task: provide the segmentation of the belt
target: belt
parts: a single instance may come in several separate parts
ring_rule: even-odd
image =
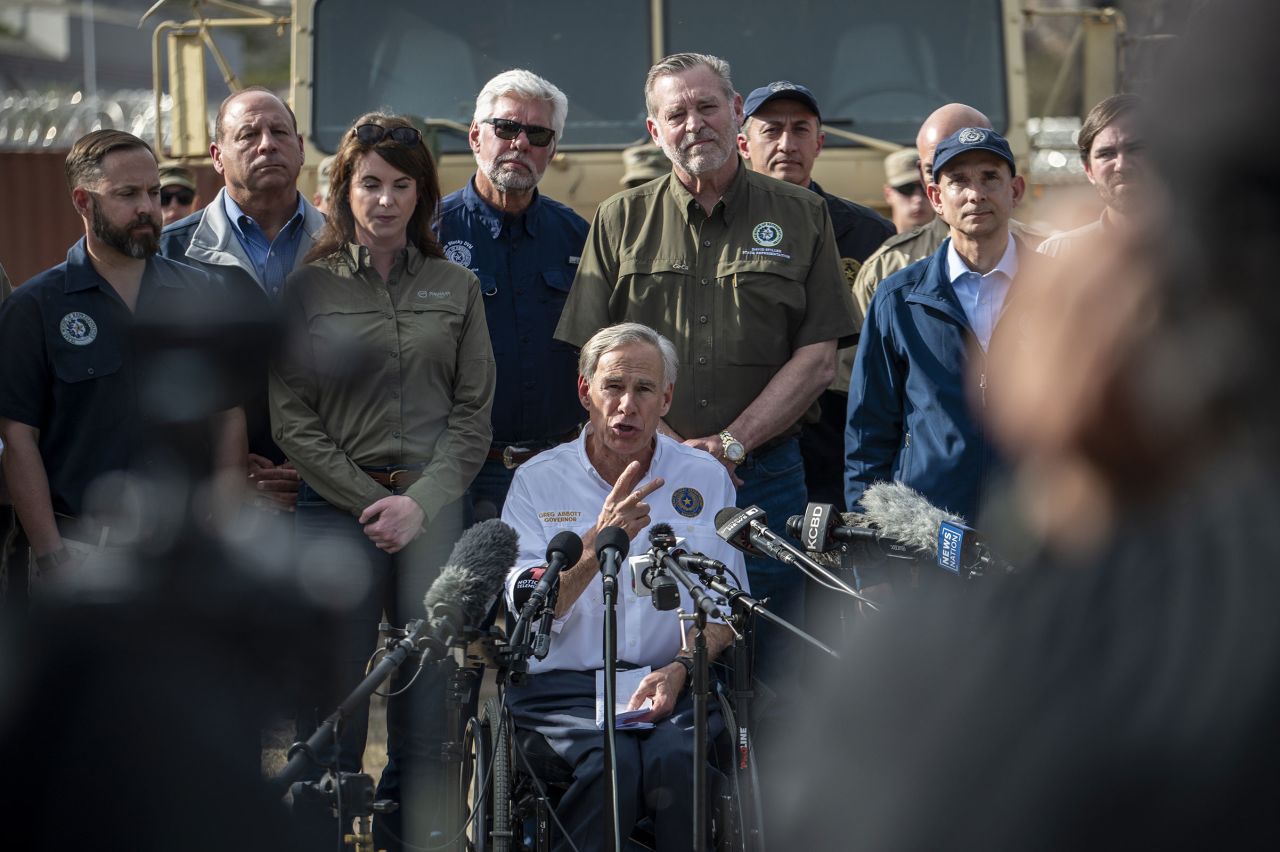
[[[393,490],[407,488],[422,478],[423,474],[421,470],[408,469],[382,470],[372,470],[364,469],[365,474],[381,485]]]
[[[507,469],[512,470],[538,454],[577,437],[578,429],[576,428],[557,438],[535,441],[518,442],[499,446],[492,446],[487,455],[487,459],[493,461],[501,461]]]

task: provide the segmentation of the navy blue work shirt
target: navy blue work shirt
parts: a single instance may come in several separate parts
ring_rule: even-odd
[[[216,285],[203,272],[157,255],[147,260],[134,313],[91,264],[83,238],[69,250],[66,261],[30,279],[0,305],[0,416],[34,427],[40,431],[38,445],[49,482],[54,512],[71,516],[80,515],[86,487],[104,473],[129,468],[145,434],[138,399],[138,354],[131,331],[138,318],[154,320],[191,313],[216,300]]]
[[[464,188],[443,198],[437,230],[446,258],[471,270],[480,280],[487,322],[497,369],[497,381],[492,410],[493,439],[496,444],[519,443],[561,438],[584,419],[576,388],[577,356],[574,348],[553,338],[586,240],[589,224],[569,207],[535,192],[532,204],[519,216],[510,216],[490,206],[477,194],[473,177]]]

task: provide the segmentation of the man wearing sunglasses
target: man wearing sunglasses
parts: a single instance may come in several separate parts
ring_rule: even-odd
[[[324,217],[296,190],[303,159],[303,145],[292,110],[276,95],[263,87],[249,87],[226,98],[218,110],[210,152],[216,169],[226,183],[207,207],[166,227],[161,238],[161,255],[204,270],[222,282],[247,317],[269,318],[286,277],[302,262],[324,223]],[[260,391],[246,405],[249,445],[249,482],[264,508],[290,512],[296,501],[298,477],[272,439],[266,395],[267,371],[264,364]]]
[[[915,149],[905,148],[887,155],[884,162],[886,181],[883,189],[884,199],[890,210],[893,223],[898,234],[906,233],[933,221],[935,214],[927,198],[919,169],[919,156]]]
[[[586,238],[589,224],[570,208],[539,193],[537,188],[563,132],[568,106],[566,95],[550,82],[526,70],[514,69],[495,76],[480,91],[468,137],[478,168],[466,186],[443,199],[437,231],[446,257],[474,272],[481,282],[487,324],[498,373],[492,409],[493,442],[486,462],[469,490],[474,517],[479,520],[500,515],[515,469],[531,457],[573,437],[582,412],[576,396],[577,357],[573,348],[553,338]]]
[[[159,169],[161,185],[161,202],[163,218],[163,226],[167,226],[192,214],[200,205],[195,174],[190,168],[176,164],[168,164]]]

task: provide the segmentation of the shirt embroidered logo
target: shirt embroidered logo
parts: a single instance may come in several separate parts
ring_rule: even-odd
[[[672,496],[672,506],[683,517],[692,518],[697,516],[702,512],[704,505],[703,497],[696,489],[685,487],[676,490]]]
[[[472,262],[473,256],[473,247],[471,243],[461,240],[455,240],[449,242],[444,248],[444,254],[447,259],[459,265],[469,268]]]
[[[775,223],[766,221],[758,224],[754,229],[752,233],[753,239],[758,245],[768,248],[777,246],[782,241],[783,235],[783,231],[781,227]]]
[[[72,345],[83,346],[92,343],[96,338],[98,331],[96,323],[92,318],[81,312],[71,312],[64,316],[60,322],[60,331],[63,338]]]

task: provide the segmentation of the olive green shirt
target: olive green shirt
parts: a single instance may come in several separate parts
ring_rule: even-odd
[[[490,410],[495,382],[495,368],[478,280],[469,270],[443,259],[426,257],[411,246],[397,259],[387,283],[371,267],[367,248],[352,246],[299,269],[288,278],[282,300],[288,332],[286,349],[270,376],[270,410],[274,439],[305,481],[328,502],[355,515],[390,492],[360,468],[424,464],[423,476],[406,490],[431,521],[444,506],[460,498],[484,462],[491,441]]]
[[[3,302],[12,292],[11,283],[2,265],[0,267],[0,302]]]
[[[555,337],[580,348],[598,329],[624,320],[644,323],[672,340],[679,355],[680,371],[667,423],[684,438],[718,434],[748,407],[798,348],[832,339],[848,345],[856,333],[848,285],[840,265],[827,205],[818,193],[752,172],[741,165],[722,199],[707,214],[674,174],[613,196],[598,209]]]

